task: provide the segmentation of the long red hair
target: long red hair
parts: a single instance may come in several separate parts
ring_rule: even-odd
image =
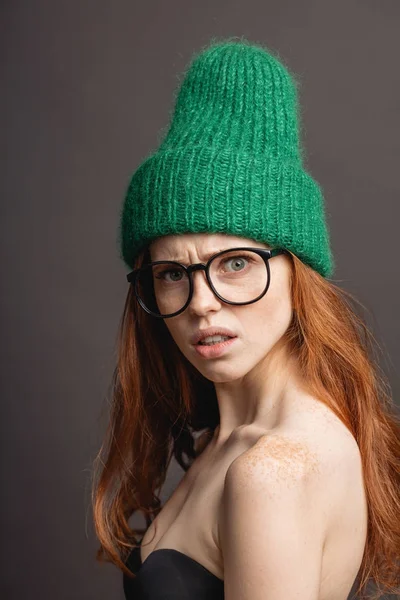
[[[132,547],[138,544],[137,533],[141,537],[145,530],[131,528],[127,520],[138,510],[145,518],[147,527],[162,508],[159,494],[165,480],[168,467],[173,456],[186,472],[200,451],[196,445],[197,431],[211,437],[220,420],[214,384],[202,376],[179,351],[162,319],[155,319],[145,313],[137,303],[130,285],[119,327],[117,345],[117,361],[112,380],[112,399],[109,422],[104,441],[93,465],[92,504],[95,528],[100,544],[96,557],[100,561],[112,562],[128,575],[132,575],[125,562]],[[400,418],[392,399],[389,382],[377,362],[379,346],[358,309],[362,305],[350,294],[323,277],[290,252],[292,271],[291,286],[293,317],[285,336],[291,355],[297,356],[301,372],[311,394],[326,404],[342,421],[357,441],[361,453],[369,516],[367,539],[363,559],[357,577],[359,581],[357,592],[361,598],[378,599],[385,593],[400,592]],[[151,258],[147,247],[136,259],[135,269]],[[367,585],[372,582],[375,586],[375,593],[367,592]]]

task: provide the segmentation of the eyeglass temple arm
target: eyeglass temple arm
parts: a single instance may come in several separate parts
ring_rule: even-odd
[[[285,249],[283,248],[276,248],[271,250],[271,257],[273,257],[282,254],[287,253],[289,252]]]
[[[273,257],[281,254],[288,253],[286,249],[280,248],[275,248],[270,250],[271,254],[271,257]],[[129,282],[132,282],[136,273],[140,270],[139,269],[135,269],[130,273],[127,274],[126,277]]]

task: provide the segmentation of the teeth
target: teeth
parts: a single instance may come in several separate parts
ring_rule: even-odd
[[[204,345],[210,345],[224,341],[231,338],[228,336],[217,335],[213,336],[210,336],[206,338],[199,342],[199,344]]]

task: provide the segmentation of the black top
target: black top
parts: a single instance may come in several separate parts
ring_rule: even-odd
[[[141,560],[140,546],[132,549],[126,563],[129,569],[136,574],[135,578],[131,578],[123,574],[123,585],[126,600],[224,600],[224,581],[211,572],[201,564],[185,554],[177,550],[164,548],[153,550],[142,564]]]

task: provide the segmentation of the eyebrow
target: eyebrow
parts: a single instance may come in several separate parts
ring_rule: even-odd
[[[227,247],[226,247],[214,250],[209,252],[204,255],[203,256],[203,262],[207,262],[210,257],[215,254],[224,250],[228,250],[230,249],[234,250],[236,248],[235,246],[231,248]],[[185,265],[185,266],[189,264],[185,260],[177,258],[171,258],[169,259],[159,259],[162,260],[169,260],[174,262],[178,262]]]

